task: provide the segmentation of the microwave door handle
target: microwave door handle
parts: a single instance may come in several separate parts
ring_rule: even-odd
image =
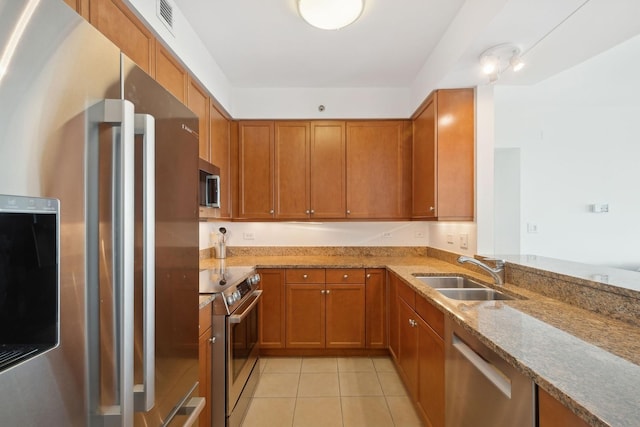
[[[143,291],[142,314],[143,318],[142,355],[142,384],[134,384],[134,408],[136,412],[147,412],[154,406],[155,396],[155,120],[153,116],[146,114],[135,114],[135,135],[142,135],[142,172],[143,176],[142,189],[143,217],[142,226],[143,252],[142,256],[143,276],[142,281]]]
[[[102,100],[88,109],[88,133],[86,167],[87,172],[86,183],[87,282],[89,363],[89,405],[91,424],[110,426],[133,426],[133,368],[134,340],[133,335],[134,261],[134,108],[131,102],[124,100]],[[100,202],[99,198],[100,174],[110,174],[111,191],[111,233],[101,234]],[[104,325],[107,330],[113,329],[113,345],[109,348],[110,355],[101,354],[101,288],[113,290],[109,296],[113,301],[105,315],[111,315],[109,325]],[[111,146],[111,166],[100,170],[100,130],[103,123],[113,127]],[[103,374],[100,361],[110,357],[113,361],[112,371],[106,374],[115,381],[113,385],[114,401],[104,404],[101,400]],[[111,282],[101,284],[100,264],[106,265],[101,256],[101,245],[110,238],[112,262],[105,271],[109,276],[103,280]]]
[[[234,315],[229,316],[229,323],[233,324],[240,323],[245,319],[259,301],[263,291],[261,290],[256,290],[252,295],[256,297],[247,308],[240,314]]]
[[[220,207],[219,200],[220,186],[220,182],[219,175],[207,175],[206,180],[205,202],[206,206],[211,207]],[[215,188],[216,200],[210,200],[210,186],[214,184]]]

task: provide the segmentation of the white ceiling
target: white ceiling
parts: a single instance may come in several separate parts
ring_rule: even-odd
[[[466,34],[468,41],[462,50],[458,45],[456,57],[443,75],[437,77],[439,87],[472,86],[486,82],[479,72],[478,57],[487,48],[503,43],[513,43],[523,50],[527,64],[525,70],[516,77],[505,72],[498,83],[521,84],[534,83],[574,65],[623,41],[640,32],[640,0],[365,0],[365,10],[357,22],[338,31],[324,31],[309,26],[297,15],[296,0],[173,0],[203,41],[234,88],[280,88],[411,87],[420,73],[428,73],[429,56],[438,48],[446,52],[447,44],[454,36],[448,30],[466,3],[491,4],[497,12],[483,25],[476,25],[471,34]]]

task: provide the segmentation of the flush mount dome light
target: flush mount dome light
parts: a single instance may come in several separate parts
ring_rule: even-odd
[[[364,5],[364,0],[298,0],[298,9],[301,16],[306,22],[315,27],[327,30],[336,30],[344,27],[354,22],[361,15]]]

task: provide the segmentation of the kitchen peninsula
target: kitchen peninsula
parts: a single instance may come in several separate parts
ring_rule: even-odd
[[[415,278],[414,273],[429,275],[460,275],[491,284],[491,279],[479,271],[473,271],[455,263],[456,254],[428,248],[275,248],[229,248],[229,258],[223,261],[209,258],[206,251],[201,251],[201,268],[220,268],[222,263],[227,266],[252,265],[261,270],[315,268],[338,269],[387,269],[387,291],[394,276],[416,293],[416,300],[422,299],[442,313],[448,319],[461,326],[515,368],[537,384],[541,402],[548,402],[547,395],[551,396],[591,426],[633,426],[640,417],[640,403],[636,388],[640,381],[640,331],[637,325],[610,318],[566,303],[569,297],[553,299],[527,289],[525,285],[512,283],[512,277],[520,281],[518,266],[507,263],[506,269],[507,282],[500,290],[515,298],[507,301],[458,301],[447,298]],[[386,294],[389,313],[398,297],[394,292]],[[533,282],[541,279],[533,274],[523,276]],[[540,421],[542,426],[545,408],[540,407]]]

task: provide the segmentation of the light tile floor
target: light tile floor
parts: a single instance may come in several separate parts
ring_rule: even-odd
[[[261,358],[262,375],[253,399],[241,427],[422,427],[421,423],[409,399],[392,361],[384,357],[320,358],[302,357],[292,358]]]

